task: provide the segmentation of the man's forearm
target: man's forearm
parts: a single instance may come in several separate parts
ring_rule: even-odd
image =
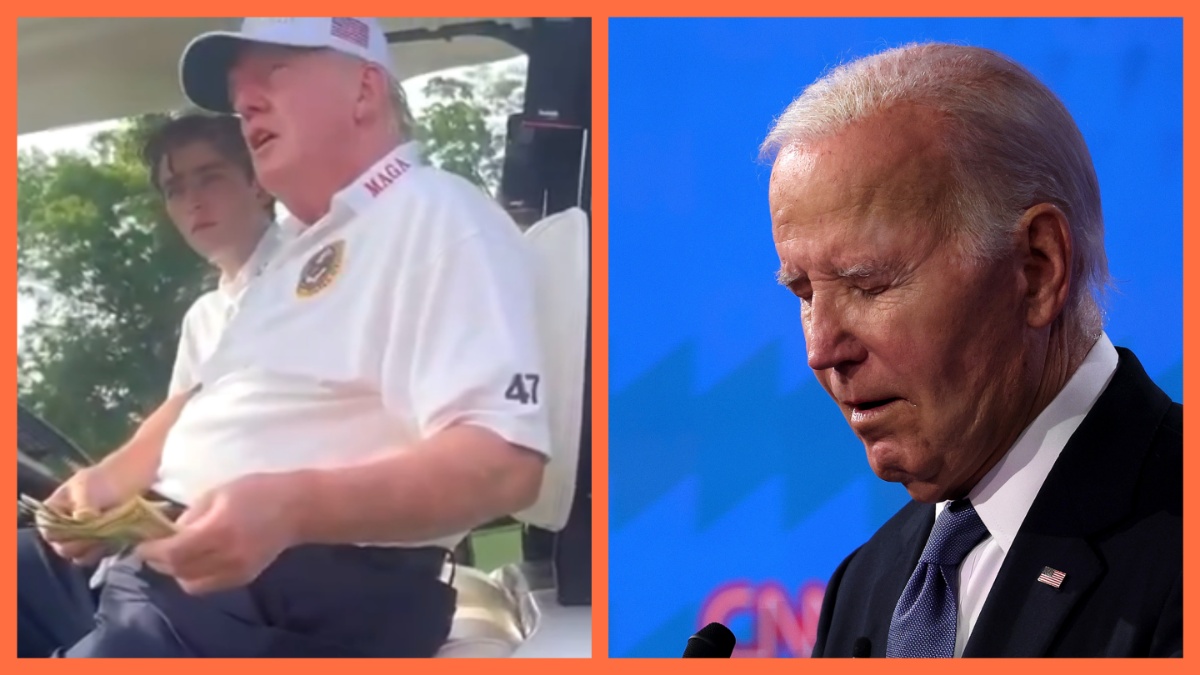
[[[345,468],[296,473],[296,499],[291,507],[298,540],[303,543],[421,542],[472,529],[483,523],[528,507],[538,496],[545,460],[540,454],[511,445],[492,432],[468,426],[451,428],[407,450],[386,453],[365,463]]]
[[[98,463],[97,467],[121,494],[140,494],[149,490],[156,480],[167,435],[179,416],[190,395],[187,391],[169,398],[145,419],[128,442]]]

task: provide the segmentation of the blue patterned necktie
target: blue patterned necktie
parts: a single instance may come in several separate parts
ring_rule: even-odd
[[[949,504],[938,517],[918,563],[896,606],[890,626],[886,654],[890,658],[950,658],[954,656],[958,617],[957,588],[958,567],[967,554],[988,535],[988,530],[968,500],[963,499]]]

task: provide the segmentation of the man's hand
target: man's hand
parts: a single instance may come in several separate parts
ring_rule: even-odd
[[[177,580],[183,590],[195,596],[246,585],[254,580],[285,550],[296,544],[295,506],[304,493],[299,474],[258,474],[241,478],[208,493],[195,502],[176,522],[179,532],[171,537],[141,544],[136,551],[150,567]]]
[[[123,494],[117,483],[100,468],[94,467],[80,470],[60,486],[43,504],[64,514],[75,515],[98,514],[117,506],[136,495]],[[72,540],[61,533],[38,526],[39,533],[57,555],[82,566],[94,565],[112,552],[102,542],[91,540]]]

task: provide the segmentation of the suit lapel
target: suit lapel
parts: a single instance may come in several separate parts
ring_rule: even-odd
[[[1075,605],[1099,579],[1104,566],[1089,545],[1081,539],[1055,537],[1043,535],[1028,535],[1009,552],[964,651],[964,657],[1042,657]],[[1046,566],[1065,574],[1059,589],[1039,581],[1039,575]]]
[[[879,575],[876,579],[876,589],[871,595],[866,615],[873,622],[861,633],[872,640],[874,656],[881,657],[885,655],[891,619],[898,601],[918,562],[934,523],[935,509],[933,505],[913,502],[911,515],[898,531],[895,545],[882,547],[884,551],[891,555],[891,559],[883,561],[878,567]]]
[[[1066,445],[1039,492],[1008,553],[982,609],[963,655],[970,657],[1044,657],[1076,604],[1102,576],[1104,565],[1089,542],[1089,536],[1119,521],[1129,510],[1135,484],[1153,436],[1170,405],[1170,398],[1154,385],[1131,352],[1118,347],[1120,361],[1113,379]],[[1066,574],[1058,589],[1039,581],[1037,577],[1046,566]]]

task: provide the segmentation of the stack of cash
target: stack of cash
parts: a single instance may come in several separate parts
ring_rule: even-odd
[[[177,531],[170,515],[171,505],[138,498],[102,513],[84,511],[68,514],[26,495],[19,495],[18,508],[33,517],[38,526],[50,536],[67,540],[90,540],[100,542],[114,549],[124,549],[146,541],[168,537]]]

